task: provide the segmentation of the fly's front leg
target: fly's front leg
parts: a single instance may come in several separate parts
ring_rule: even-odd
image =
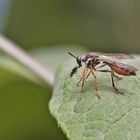
[[[82,80],[81,93],[83,90],[85,81],[88,77],[90,75],[91,71],[89,68],[84,76],[83,80]]]
[[[81,92],[83,92],[85,80],[87,79],[91,72],[91,69],[87,68],[87,71],[85,73],[83,78],[81,82],[82,82],[81,88]]]
[[[77,82],[77,86],[80,86],[80,84],[83,80],[87,71],[87,67],[85,67],[82,75],[78,83]]]

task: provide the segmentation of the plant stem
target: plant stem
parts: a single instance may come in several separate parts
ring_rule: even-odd
[[[0,34],[0,49],[3,50],[3,51],[11,56],[25,66],[30,70],[36,74],[38,76],[45,82],[52,86],[54,85],[54,76],[52,72],[46,67],[44,67],[41,65],[28,54],[17,45],[13,42],[4,36],[5,35]]]

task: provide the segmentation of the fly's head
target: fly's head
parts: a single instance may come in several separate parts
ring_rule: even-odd
[[[74,76],[72,75],[74,74],[78,71],[76,70],[82,66],[82,61],[81,57],[75,56],[71,53],[69,51],[68,54],[75,58],[78,65],[79,66],[75,66],[72,70],[70,74],[70,77]]]
[[[82,66],[82,62],[85,63],[86,67],[94,67],[101,62],[98,61],[98,59],[99,55],[95,53],[94,55],[94,53],[90,53],[86,55],[86,56],[82,58],[74,55],[72,53],[68,52],[68,54],[75,58],[78,65],[79,66],[75,66],[72,70],[70,74],[70,77],[74,76],[72,75],[74,74],[78,71],[76,70]]]

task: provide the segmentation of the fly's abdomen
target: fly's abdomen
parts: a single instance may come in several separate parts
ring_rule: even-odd
[[[114,65],[110,65],[110,66],[114,72],[115,72],[120,75],[131,76],[132,75],[136,75],[135,70],[132,69],[128,67],[122,67]]]

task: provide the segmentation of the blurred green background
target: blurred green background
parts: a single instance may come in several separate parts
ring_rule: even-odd
[[[139,40],[140,32],[140,15],[139,17],[140,9],[140,0],[127,1],[129,0],[117,0],[119,1],[111,0],[105,0],[107,1],[99,0],[93,0],[95,1],[87,0],[25,0],[13,0],[8,20],[6,27],[6,35],[18,43],[27,48],[42,46],[50,45],[67,44],[71,43],[74,44],[81,44],[89,48],[93,51],[120,52],[140,52],[140,38]]]
[[[66,54],[64,50],[68,50],[75,51],[75,49],[80,52],[83,48],[89,51],[117,52],[130,53],[140,53],[140,15],[139,17],[140,9],[140,1],[136,0],[131,1],[125,0],[105,0],[107,1],[99,0],[41,0],[0,0],[0,7],[5,7],[1,5],[7,1],[7,5],[5,8],[1,8],[0,23],[1,31],[8,37],[21,46],[28,52],[33,52],[34,56],[38,56],[39,61],[48,65],[55,71],[57,66],[65,60]],[[66,138],[58,127],[56,121],[51,116],[48,109],[48,103],[52,93],[52,89],[50,87],[46,87],[36,84],[9,71],[10,67],[6,69],[0,66],[0,133],[0,140],[20,140],[53,140],[65,140]],[[48,49],[49,51],[47,56]]]

